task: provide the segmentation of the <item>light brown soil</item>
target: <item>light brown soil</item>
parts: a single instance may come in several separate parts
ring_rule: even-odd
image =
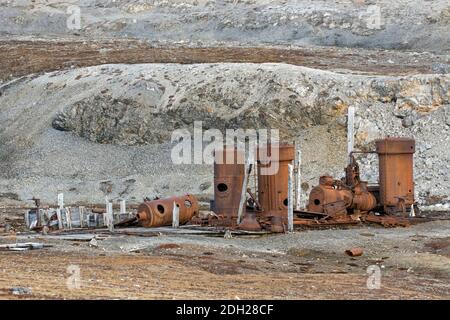
[[[310,252],[308,259],[318,260],[316,263],[306,262],[305,257],[261,255],[241,256],[209,247],[191,246],[161,246],[153,249],[129,254],[105,252],[97,248],[90,248],[86,242],[67,242],[61,247],[22,252],[0,252],[0,299],[182,299],[381,299],[445,299],[450,297],[449,293],[442,284],[447,278],[437,275],[419,273],[412,274],[403,269],[394,269],[383,273],[381,289],[369,290],[366,285],[367,277],[365,273],[366,267],[370,260],[340,257],[348,262],[336,263],[336,257],[322,252]],[[71,265],[79,266],[81,273],[81,288],[69,290],[66,282],[70,275],[66,269]],[[32,295],[15,296],[10,293],[12,287],[23,287],[32,289]]]
[[[420,53],[379,50],[372,50],[326,47],[291,48],[235,47],[218,47],[198,48],[170,46],[160,47],[133,40],[85,41],[60,40],[56,41],[40,40],[2,40],[0,44],[0,71],[0,80],[4,80],[33,73],[63,69],[72,67],[80,67],[111,63],[181,63],[185,64],[194,63],[213,63],[220,62],[275,63],[282,62],[290,64],[329,70],[367,74],[400,75],[423,73],[432,73],[432,63],[443,62],[448,62],[448,57],[434,55],[430,53]]]

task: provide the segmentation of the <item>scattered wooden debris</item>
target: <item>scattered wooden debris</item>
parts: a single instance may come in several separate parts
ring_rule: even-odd
[[[31,288],[21,287],[12,287],[14,288],[10,288],[9,291],[12,295],[31,295],[32,293],[32,292]]]
[[[34,243],[30,242],[28,243],[22,243],[8,244],[4,244],[0,245],[0,251],[22,251],[31,250],[42,249],[48,247],[52,247],[52,245],[45,244],[41,243]]]

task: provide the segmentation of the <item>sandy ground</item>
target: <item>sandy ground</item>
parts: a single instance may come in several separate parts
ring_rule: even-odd
[[[173,233],[161,228],[160,236],[97,235],[98,247],[89,246],[89,241],[95,234],[69,235],[53,235],[2,233],[0,243],[26,242],[30,241],[51,244],[50,248],[21,252],[0,252],[0,299],[450,299],[450,221],[442,220],[418,224],[407,228],[388,229],[365,225],[345,229],[311,230],[296,231],[292,234],[256,236],[235,236],[231,239],[215,236]],[[369,277],[367,271],[369,266],[380,269],[380,289],[369,289],[367,284]],[[364,254],[359,257],[349,257],[343,251],[356,246],[364,247]],[[20,287],[31,289],[31,294],[11,295],[11,288]],[[79,282],[74,282],[70,270],[80,270]],[[79,287],[69,289],[68,284],[79,283]],[[130,231],[146,231],[136,229]]]

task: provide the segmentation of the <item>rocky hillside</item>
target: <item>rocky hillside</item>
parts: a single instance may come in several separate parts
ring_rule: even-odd
[[[450,75],[423,75],[403,77],[367,76],[336,73],[283,64],[139,64],[135,65],[103,65],[24,77],[3,85],[0,91],[0,196],[25,201],[34,196],[54,203],[57,191],[64,191],[67,202],[102,202],[105,196],[139,201],[145,196],[161,196],[187,192],[208,196],[212,191],[212,168],[207,165],[173,165],[170,158],[172,130],[183,128],[192,130],[194,121],[203,120],[203,128],[278,128],[284,141],[297,141],[303,150],[304,193],[308,192],[322,173],[329,173],[341,177],[345,161],[346,114],[348,106],[357,106],[356,147],[365,150],[373,148],[373,139],[390,135],[415,137],[417,144],[415,159],[416,192],[421,204],[448,203],[450,191]],[[361,157],[362,172],[369,181],[377,182],[377,162],[371,157]]]
[[[257,45],[277,44],[288,45],[319,45],[332,46],[450,52],[450,3],[446,0],[341,0],[337,1],[315,0],[163,0],[0,0],[0,36],[7,37],[28,36],[53,38],[70,36],[89,39],[133,38],[151,41],[174,43],[190,43],[206,45],[222,42]],[[75,21],[73,17],[79,12],[80,22]]]

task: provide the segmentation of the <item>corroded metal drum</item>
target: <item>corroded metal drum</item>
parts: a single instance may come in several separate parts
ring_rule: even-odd
[[[187,194],[186,196],[172,197],[163,199],[159,199],[151,201],[146,201],[139,206],[138,209],[137,218],[140,224],[144,227],[155,227],[172,225],[174,204],[179,207],[179,223],[184,224],[191,220],[193,216],[197,214],[199,210],[198,200],[192,195]]]
[[[282,217],[283,221],[287,221],[288,189],[288,166],[295,158],[295,150],[294,145],[286,144],[274,144],[272,145],[264,145],[259,147],[257,156],[258,164],[258,199],[262,209],[262,215],[267,217],[276,216]],[[272,171],[267,169],[271,168],[275,168],[277,165],[279,169],[271,174],[263,174]],[[278,159],[274,158],[276,151],[278,154]]]
[[[214,212],[218,215],[222,216],[226,220],[235,219],[236,221],[238,212],[241,194],[244,178],[245,165],[244,152],[234,147],[228,147],[223,150],[219,150],[215,153],[214,176]]]

